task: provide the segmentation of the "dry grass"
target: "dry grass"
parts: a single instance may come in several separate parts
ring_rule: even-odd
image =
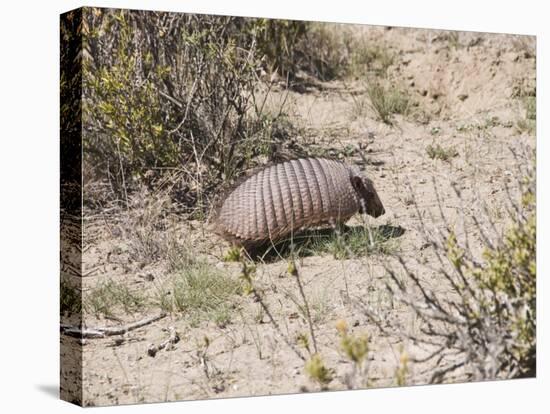
[[[430,159],[436,159],[444,161],[448,161],[455,157],[459,155],[458,151],[453,147],[443,147],[440,143],[435,145],[430,145],[426,147],[426,152]]]

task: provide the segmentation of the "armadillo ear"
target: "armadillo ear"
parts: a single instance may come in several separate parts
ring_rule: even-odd
[[[353,187],[356,191],[360,191],[362,189],[363,185],[362,179],[361,178],[357,176],[353,176],[352,178],[351,176],[351,182]]]

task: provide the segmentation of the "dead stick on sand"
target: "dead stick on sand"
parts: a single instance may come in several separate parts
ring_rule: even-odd
[[[122,335],[128,332],[139,328],[154,322],[163,318],[168,314],[162,313],[159,315],[117,327],[86,328],[84,329],[71,325],[61,324],[60,327],[61,333],[70,336],[81,338],[102,338],[107,336]]]

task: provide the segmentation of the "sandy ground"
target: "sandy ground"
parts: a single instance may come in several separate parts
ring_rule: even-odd
[[[292,91],[286,99],[291,119],[303,128],[299,143],[342,152],[347,146],[363,148],[368,161],[366,172],[373,180],[386,209],[386,215],[368,221],[371,226],[389,225],[405,229],[394,241],[401,255],[434,260],[418,232],[418,216],[411,201],[410,186],[422,217],[432,218],[433,226],[444,226],[439,214],[437,194],[449,223],[456,227],[460,238],[467,232],[475,251],[481,251],[482,242],[471,224],[461,225],[461,214],[478,214],[485,200],[493,219],[502,226],[506,202],[505,181],[513,185],[514,161],[510,148],[535,147],[534,132],[518,130],[517,122],[525,117],[525,103],[515,95],[535,86],[534,39],[515,36],[374,27],[361,27],[356,34],[389,50],[396,57],[388,78],[403,88],[415,103],[410,115],[396,116],[393,127],[379,121],[371,107],[360,105],[367,99],[364,80],[334,81],[302,94]],[[185,314],[174,314],[121,336],[86,340],[83,349],[83,382],[85,406],[291,393],[320,390],[304,373],[304,362],[297,357],[251,297],[236,295],[229,323],[220,325],[207,320],[196,323]],[[419,352],[412,343],[403,342],[399,336],[381,336],[356,303],[357,297],[368,303],[389,325],[408,331],[419,329],[415,320],[405,306],[393,300],[385,289],[387,257],[381,254],[342,260],[328,254],[300,259],[297,264],[311,306],[318,348],[328,366],[336,371],[329,390],[345,389],[352,367],[340,350],[336,322],[344,318],[354,334],[368,333],[370,346],[368,380],[354,385],[376,387],[395,385],[395,375],[402,348],[412,355]],[[84,297],[106,279],[122,282],[131,288],[154,295],[170,270],[165,256],[145,264],[134,261],[128,252],[132,246],[115,224],[92,218],[85,225],[84,273]],[[256,281],[284,335],[289,339],[308,332],[308,324],[296,304],[298,296],[295,280],[287,275],[287,261],[257,263]],[[238,279],[241,265],[220,260],[229,246],[208,231],[203,222],[184,222],[173,216],[159,235],[169,233],[228,276]],[[85,314],[87,327],[115,326],[160,313],[154,306],[132,315],[121,312],[111,319]],[[174,327],[182,339],[169,350],[161,350],[153,358],[146,353],[149,346],[168,340],[168,327]],[[428,158],[425,148],[436,144],[457,149],[458,155],[447,161]],[[406,384],[426,383],[430,367],[410,366]],[[418,275],[438,289],[437,274],[417,267]],[[462,203],[454,196],[451,183],[462,189]],[[356,152],[344,158],[350,163],[362,162]],[[63,345],[78,341],[62,336]],[[284,99],[284,92],[277,93],[272,100]],[[361,222],[357,216],[349,224]]]

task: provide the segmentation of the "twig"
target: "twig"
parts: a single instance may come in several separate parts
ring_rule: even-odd
[[[107,336],[122,335],[128,332],[139,328],[157,321],[167,316],[166,312],[159,315],[117,327],[83,328],[65,324],[60,324],[60,329],[61,333],[70,336],[81,338],[102,338]]]
[[[162,96],[167,99],[174,104],[180,108],[183,109],[184,106],[180,101],[173,97],[168,94],[164,93],[164,92],[159,90],[159,95]]]

